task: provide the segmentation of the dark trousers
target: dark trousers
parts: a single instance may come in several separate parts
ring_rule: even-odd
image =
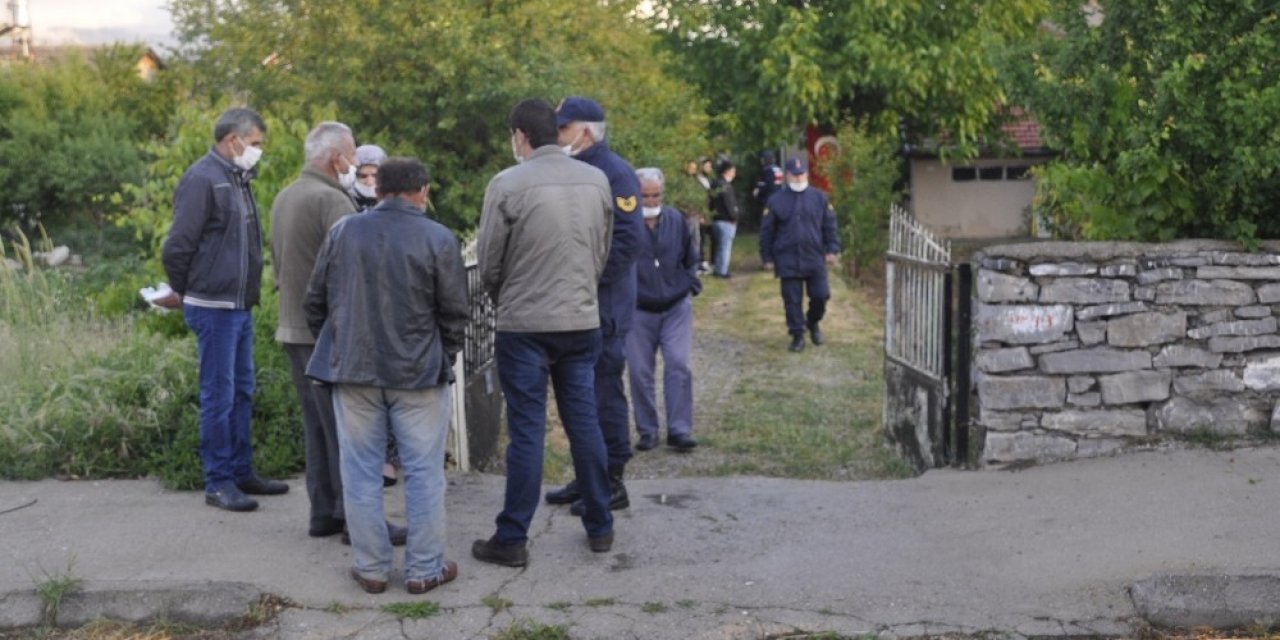
[[[822,269],[806,277],[781,278],[781,294],[783,299],[788,331],[791,335],[803,335],[807,325],[812,325],[821,321],[825,313],[826,304],[831,295],[826,270]],[[806,289],[810,300],[809,309],[807,315],[802,312],[803,298]]]
[[[618,474],[632,456],[630,437],[630,417],[623,379],[626,363],[626,352],[627,332],[616,332],[603,337],[601,353],[594,370],[595,397],[600,429],[607,449],[608,464],[612,473]]]
[[[495,347],[497,368],[507,407],[509,442],[506,455],[507,477],[503,509],[496,519],[496,539],[505,544],[522,543],[528,540],[528,529],[540,500],[545,439],[548,377],[553,387],[558,409],[568,439],[576,477],[586,507],[582,522],[589,536],[598,537],[613,532],[613,518],[607,507],[609,496],[605,447],[596,412],[593,369],[600,355],[601,343],[600,330],[545,333],[497,332]]]
[[[304,374],[315,345],[283,343],[283,347],[290,360],[292,377],[303,412],[303,429],[305,449],[305,478],[310,507],[311,525],[324,526],[327,519],[345,519],[338,441],[331,387],[314,383]]]

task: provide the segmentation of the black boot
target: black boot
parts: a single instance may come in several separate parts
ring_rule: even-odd
[[[817,321],[808,323],[808,329],[810,333],[811,339],[814,345],[822,345],[825,341],[824,335],[819,327],[819,323]]]
[[[793,335],[791,343],[788,348],[790,352],[801,352],[805,349],[804,337],[803,333]]]
[[[574,479],[560,489],[547,492],[545,496],[546,501],[550,504],[570,504],[580,499],[581,495],[578,486],[577,480]]]
[[[629,507],[629,499],[626,488],[623,482],[623,476],[625,468],[623,465],[610,465],[608,472],[610,495],[609,493],[608,509],[613,510],[625,509]],[[581,498],[571,505],[571,514],[577,516],[585,515],[585,503]]]

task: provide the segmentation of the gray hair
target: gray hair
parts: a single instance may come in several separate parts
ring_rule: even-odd
[[[661,186],[665,186],[665,178],[663,172],[659,169],[655,167],[645,167],[636,170],[637,180],[642,183],[647,182],[656,182]]]
[[[606,126],[605,122],[583,122],[585,128],[591,135],[593,140],[598,142],[605,140],[606,132]]]
[[[326,158],[328,154],[341,148],[345,142],[352,138],[351,130],[347,125],[337,122],[327,121],[317,124],[308,134],[304,143],[305,162],[312,163]]]
[[[234,107],[226,110],[219,116],[215,124],[213,132],[215,142],[219,142],[232,133],[242,137],[248,135],[255,128],[265,134],[267,127],[261,116],[254,110],[244,107]]]

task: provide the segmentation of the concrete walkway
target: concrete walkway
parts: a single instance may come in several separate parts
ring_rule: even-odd
[[[153,481],[0,483],[0,628],[39,624],[43,607],[34,585],[72,574],[84,583],[60,604],[59,623],[76,624],[98,615],[223,622],[245,614],[263,592],[297,603],[247,636],[266,638],[489,638],[522,619],[567,627],[571,638],[778,638],[801,632],[894,636],[991,631],[1010,636],[1116,636],[1133,634],[1150,620],[1174,624],[1250,624],[1280,615],[1280,449],[1262,449],[1163,451],[1005,471],[933,471],[912,480],[842,483],[739,477],[632,481],[632,508],[617,513],[617,540],[610,554],[590,554],[580,522],[563,507],[540,507],[533,527],[530,566],[520,570],[481,564],[468,556],[471,540],[488,536],[502,498],[502,477],[478,474],[451,475],[448,499],[450,556],[460,564],[460,579],[425,596],[407,596],[396,574],[386,595],[367,596],[347,576],[352,554],[334,538],[307,538],[307,504],[300,478],[287,496],[262,498],[257,513],[233,514],[205,507],[200,493],[166,491]],[[389,602],[438,602],[441,612],[425,620],[401,620],[380,609]],[[392,519],[402,522],[401,490],[388,490]]]

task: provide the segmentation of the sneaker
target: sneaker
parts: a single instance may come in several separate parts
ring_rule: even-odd
[[[429,579],[407,579],[405,582],[406,591],[410,594],[417,595],[423,594],[443,584],[453,581],[458,575],[458,568],[456,562],[451,561],[445,561],[440,577]]]
[[[528,562],[528,553],[526,543],[516,543],[508,544],[499,542],[495,536],[487,540],[474,540],[472,548],[472,554],[475,559],[489,563],[512,567],[525,567]]]

